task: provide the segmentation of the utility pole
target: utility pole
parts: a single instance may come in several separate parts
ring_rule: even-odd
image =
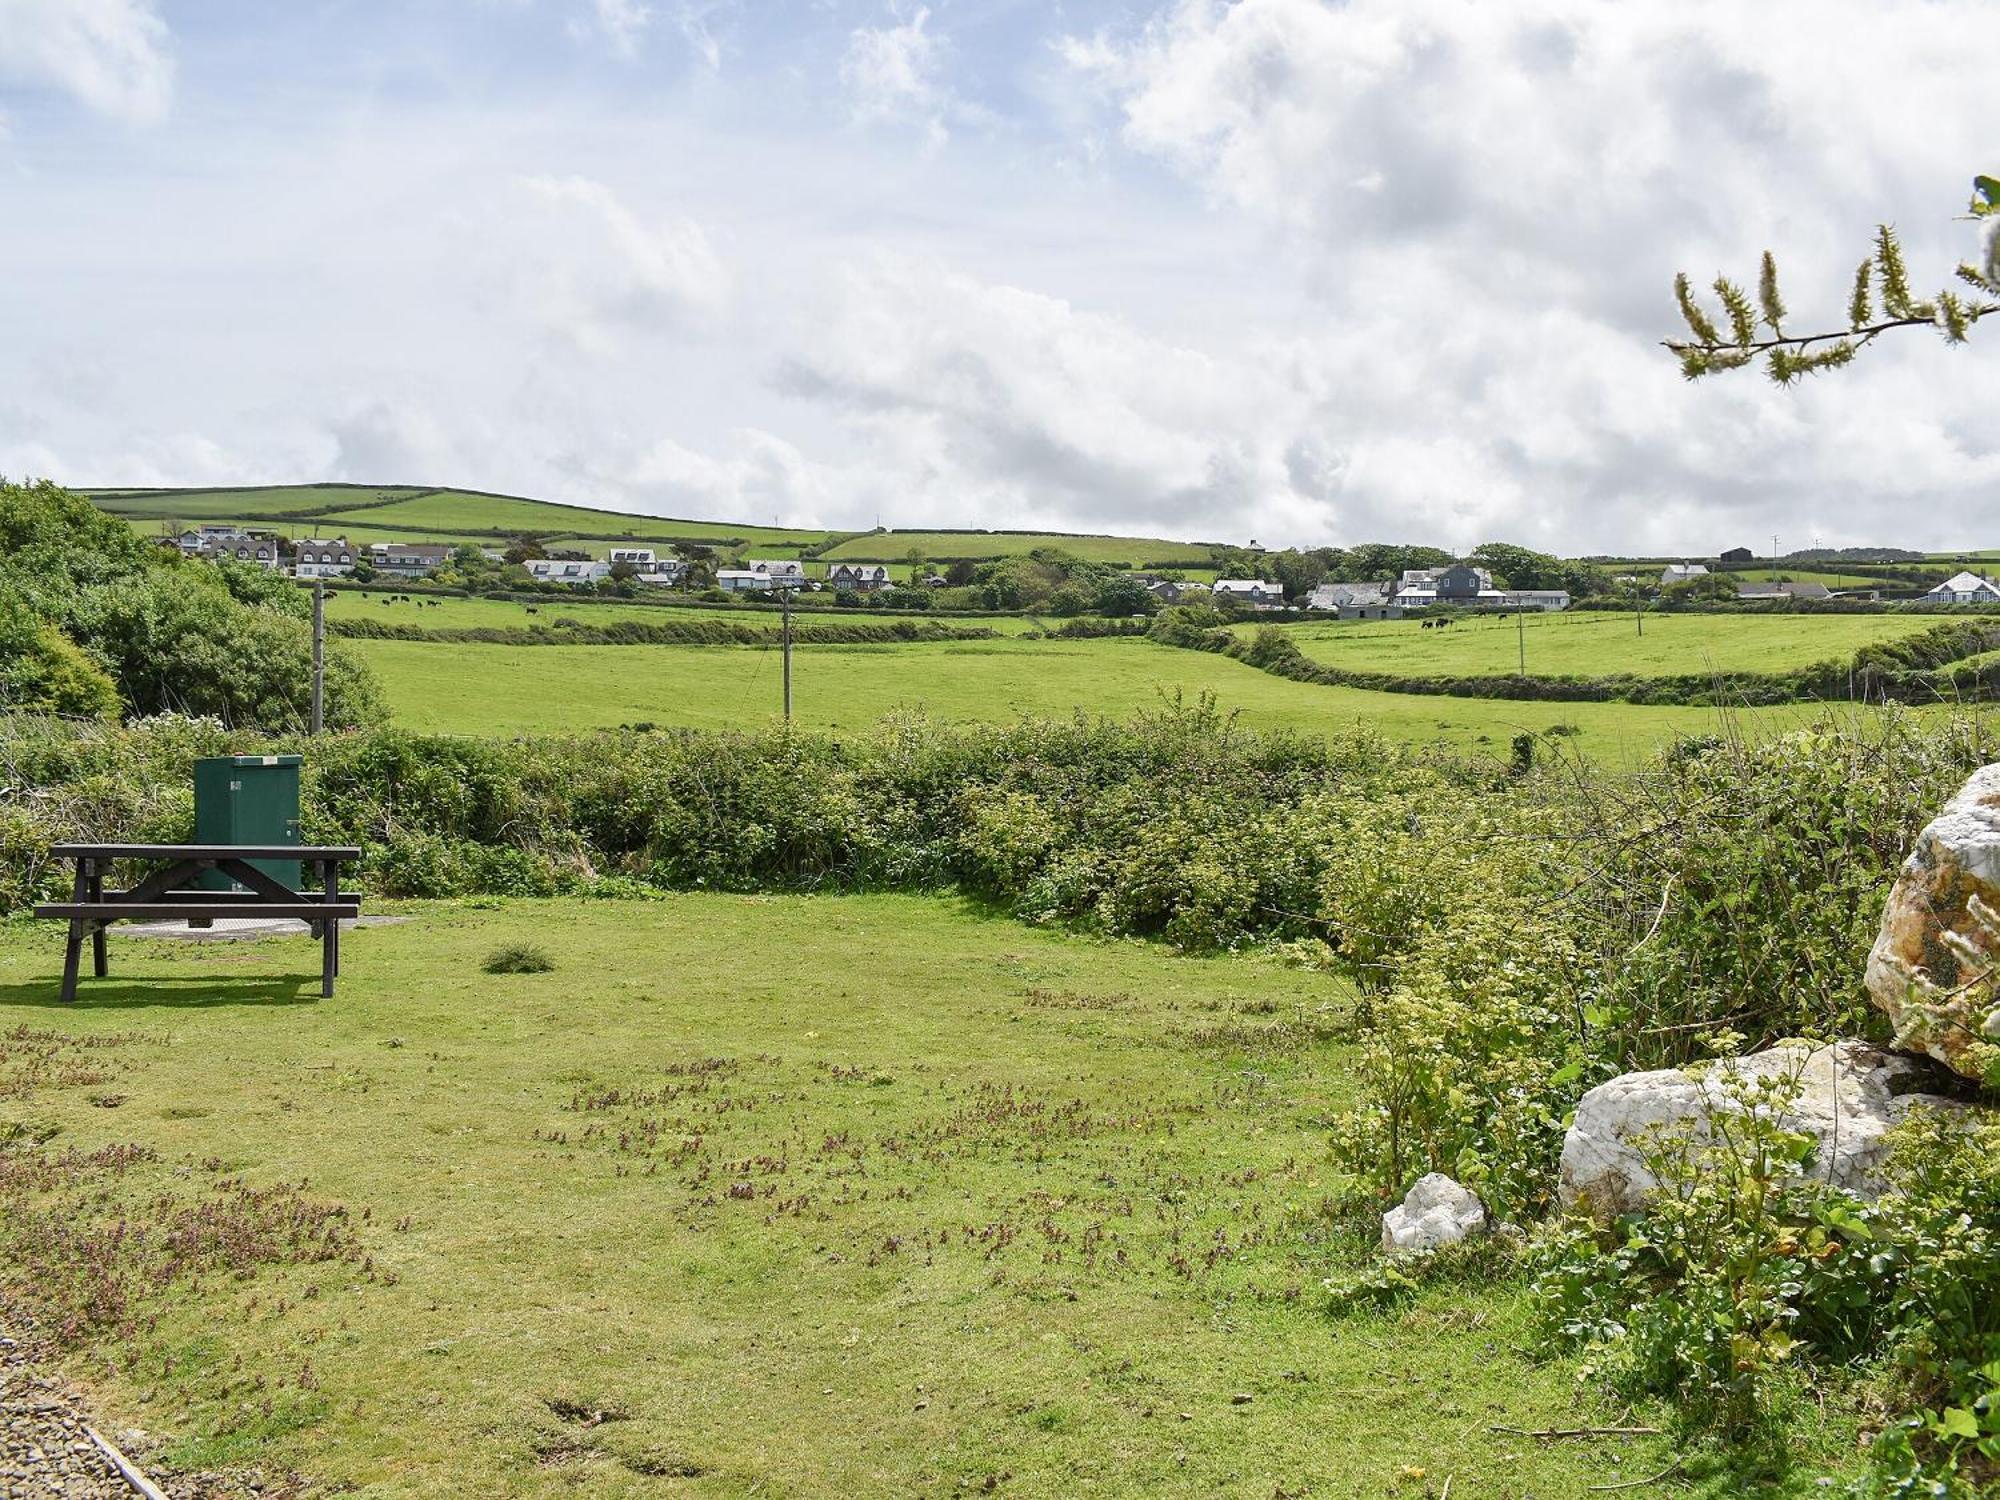
[[[782,609],[783,710],[784,720],[789,725],[792,715],[792,660],[791,589],[788,583],[781,583],[780,589]]]
[[[1519,648],[1519,675],[1526,677],[1525,658],[1525,611],[1516,610],[1517,624],[1517,637]]]
[[[310,732],[315,738],[322,733],[324,720],[324,647],[325,639],[324,580],[315,580],[313,600],[312,667],[312,686]]]

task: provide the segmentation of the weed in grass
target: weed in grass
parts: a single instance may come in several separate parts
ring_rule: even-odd
[[[493,950],[481,965],[485,973],[497,975],[546,973],[553,970],[555,964],[545,949],[531,943],[510,943]]]

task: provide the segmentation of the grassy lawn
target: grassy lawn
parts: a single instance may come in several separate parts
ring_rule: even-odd
[[[516,627],[550,625],[565,617],[589,624],[680,619],[738,622],[762,627],[778,625],[781,613],[776,605],[739,605],[730,609],[705,608],[644,599],[627,602],[565,599],[559,596],[536,600],[532,605],[508,600],[419,595],[404,598],[388,585],[364,591],[331,590],[326,594],[328,619],[365,619],[435,628]],[[883,624],[901,620],[930,621],[950,627],[981,628],[1012,636],[1058,627],[1062,621],[1021,615],[974,616],[934,615],[800,606],[794,618],[824,624],[853,623]]]
[[[1346,996],[1334,980],[1251,956],[1209,960],[1040,932],[937,898],[687,896],[648,903],[440,903],[348,939],[340,996],[320,1002],[307,941],[190,945],[112,938],[113,973],[68,1009],[52,1001],[61,936],[48,924],[0,927],[0,1131],[80,1153],[47,1179],[0,1175],[0,1271],[45,1308],[123,1288],[127,1334],[81,1333],[72,1369],[95,1385],[107,1425],[142,1425],[184,1464],[264,1462],[377,1496],[1014,1494],[1419,1495],[1570,1497],[1667,1467],[1665,1440],[1545,1444],[1493,1430],[1614,1421],[1564,1365],[1530,1362],[1519,1294],[1450,1288],[1393,1311],[1330,1319],[1319,1283],[1361,1249],[1331,1216],[1326,1116],[1347,1089]],[[311,1224],[337,1204],[341,1252],[310,1263],[247,1232],[276,1206]],[[191,1221],[249,1263],[219,1274],[131,1230]],[[548,949],[551,973],[489,977],[485,955],[527,935]],[[1812,1438],[1829,1464],[1853,1444],[1837,1422]]]
[[[941,718],[991,721],[1083,711],[1118,717],[1159,707],[1163,694],[1212,694],[1251,727],[1323,734],[1366,723],[1392,739],[1504,750],[1515,734],[1565,725],[1577,731],[1571,744],[1608,763],[1638,758],[1678,735],[1714,732],[1722,721],[1714,709],[1599,703],[1533,703],[1379,693],[1290,682],[1222,657],[1131,640],[956,642],[882,646],[804,646],[795,651],[795,720],[809,727],[857,729],[896,709],[921,708]],[[471,734],[551,732],[642,722],[712,728],[759,726],[780,717],[780,655],[766,648],[654,646],[521,647],[388,641],[350,641],[377,669],[397,722],[409,728]],[[1748,731],[1795,726],[1811,716],[1805,707],[1740,711],[1736,722]]]
[[[1861,646],[1923,632],[1940,623],[1933,617],[1881,615],[1646,615],[1641,635],[1631,615],[1606,612],[1576,612],[1524,617],[1527,669],[1531,675],[1596,676],[1620,673],[1648,676],[1727,671],[1771,671],[1850,656]],[[1407,675],[1506,675],[1518,671],[1520,642],[1515,618],[1488,617],[1459,620],[1442,630],[1425,630],[1419,620],[1320,623],[1285,627],[1308,656],[1331,665]]]

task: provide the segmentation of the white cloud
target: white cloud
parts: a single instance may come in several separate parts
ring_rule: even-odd
[[[940,77],[950,43],[940,34],[927,29],[931,12],[920,6],[901,24],[853,30],[840,67],[841,79],[848,92],[855,118],[860,122],[913,121],[921,124],[935,145],[949,136],[945,116],[951,98]]]
[[[642,0],[587,0],[584,14],[571,22],[571,34],[579,38],[600,38],[619,56],[629,58],[636,57],[641,42],[653,19],[652,8]]]
[[[425,476],[463,470],[466,456],[452,434],[427,410],[407,400],[374,399],[361,402],[327,424],[335,446],[331,477],[343,481],[383,484],[431,483]]]
[[[166,114],[173,90],[174,70],[168,29],[150,0],[0,0],[0,81],[60,89],[94,110],[136,124],[153,124]]]
[[[688,220],[645,222],[606,184],[588,177],[526,178],[500,210],[479,226],[486,260],[498,270],[503,297],[580,350],[595,355],[613,354],[630,333],[688,332],[710,325],[730,299],[730,274],[700,225]]]
[[[1667,284],[1674,270],[1751,272],[1766,243],[1790,266],[1794,307],[1842,318],[1842,286],[1876,216],[1902,220],[1916,262],[1941,281],[1961,254],[1949,219],[1986,150],[1987,83],[1962,54],[1983,13],[1974,4],[1610,4],[1562,0],[1530,10],[1449,0],[1180,0],[1135,32],[1068,39],[1060,51],[1088,89],[1111,102],[1124,144],[1197,183],[1217,210],[1261,222],[1317,303],[1298,333],[1299,355],[1348,459],[1344,503],[1325,518],[1332,532],[1449,525],[1458,542],[1505,530],[1565,545],[1704,547],[1779,513],[1796,529],[1882,540],[1891,506],[1922,496],[1970,502],[1979,489],[1975,411],[2000,399],[2000,367],[1917,340],[1871,350],[1859,367],[1799,391],[1777,392],[1748,377],[1689,390],[1656,343],[1676,330]]]
[[[1118,319],[1078,310],[1059,298],[975,279],[928,260],[882,255],[843,267],[799,320],[797,345],[779,373],[782,389],[834,409],[869,439],[869,461],[896,489],[894,511],[898,517],[944,512],[997,524],[1136,525],[1171,514],[1176,526],[1240,538],[1250,515],[1295,521],[1338,480],[1337,465],[1300,434],[1310,397],[1277,362],[1252,349],[1219,355],[1148,336]]]

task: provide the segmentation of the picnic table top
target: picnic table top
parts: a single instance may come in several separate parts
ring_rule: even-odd
[[[98,844],[66,843],[51,846],[50,854],[63,858],[162,860],[213,859],[249,860],[254,859],[279,859],[352,861],[361,858],[361,849],[353,846],[168,844]]]

